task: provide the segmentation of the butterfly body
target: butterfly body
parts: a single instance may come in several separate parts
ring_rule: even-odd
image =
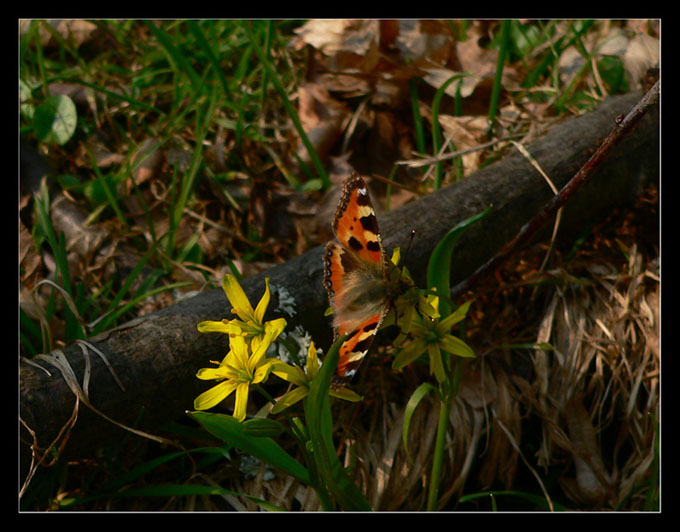
[[[324,256],[324,283],[334,315],[333,325],[336,338],[350,334],[340,348],[340,357],[334,380],[336,386],[345,384],[353,376],[366,354],[389,309],[393,286],[388,277],[388,266],[374,210],[364,180],[355,173],[344,182],[342,196],[335,214],[333,230],[337,240],[330,241],[326,246]]]

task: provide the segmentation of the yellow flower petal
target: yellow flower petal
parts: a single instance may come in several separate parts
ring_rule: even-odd
[[[253,320],[254,313],[251,305],[245,293],[235,277],[230,274],[226,274],[222,281],[222,286],[233,310],[243,321],[248,322],[249,320]]]
[[[252,383],[257,383],[265,381],[274,366],[278,361],[275,359],[270,359],[255,368],[253,374]]]
[[[234,410],[233,417],[240,421],[244,420],[246,416],[247,405],[249,388],[249,383],[245,382],[237,384],[236,391],[236,397]]]
[[[278,318],[264,323],[265,336],[270,336],[270,342],[272,342],[278,338],[278,337],[283,331],[287,325],[285,318]]]
[[[247,369],[249,360],[247,345],[243,336],[236,336],[234,337],[230,337],[231,354],[233,355],[233,364],[236,369]]]
[[[219,367],[215,368],[203,368],[198,370],[196,377],[202,380],[206,380],[221,379],[229,378],[230,376],[226,367]]]
[[[316,349],[313,341],[309,345],[306,366],[306,371],[307,379],[311,380],[315,378],[318,373],[319,369],[318,357]]]
[[[235,380],[229,380],[220,383],[199,395],[194,401],[194,408],[197,410],[206,410],[211,408],[219,403],[227,397],[237,388],[238,384]]]
[[[227,354],[219,364],[219,366],[234,366],[234,357],[233,350],[230,349],[230,350]]]
[[[224,321],[205,321],[198,323],[197,328],[201,333],[212,332],[218,332],[232,335],[233,334],[241,334],[241,328],[233,322],[222,320]]]
[[[430,318],[435,319],[440,317],[439,308],[439,297],[428,293],[425,297],[421,295],[419,298],[418,306],[422,314]]]
[[[271,372],[278,377],[291,383],[297,386],[307,386],[307,378],[304,372],[298,367],[292,366],[283,362],[276,362]]]
[[[395,247],[391,258],[391,262],[396,266],[398,266],[401,259],[400,247]]]
[[[268,305],[270,300],[269,278],[265,278],[265,291],[254,312],[254,320],[258,323],[262,323]]]

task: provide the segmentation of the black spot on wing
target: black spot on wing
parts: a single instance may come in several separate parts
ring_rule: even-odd
[[[356,251],[360,251],[364,247],[360,241],[353,236],[351,236],[348,241],[349,246]]]
[[[361,353],[365,353],[367,351],[371,344],[373,340],[374,337],[375,336],[371,335],[356,343],[353,350],[355,352]]]
[[[379,252],[381,249],[380,243],[376,240],[374,241],[370,241],[368,242],[366,247],[371,251],[375,252]]]
[[[364,229],[372,232],[377,234],[379,232],[376,215],[372,213],[369,215],[361,217],[359,221]]]
[[[367,206],[372,207],[371,203],[370,198],[366,192],[365,190],[363,194],[359,193],[357,195],[357,201],[358,205],[363,206]],[[362,181],[361,185],[365,186]]]
[[[373,330],[378,326],[378,322],[377,321],[369,324],[362,328],[363,331],[365,332],[369,332]]]

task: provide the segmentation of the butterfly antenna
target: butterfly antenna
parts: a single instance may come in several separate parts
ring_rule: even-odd
[[[407,257],[412,243],[414,239],[416,233],[415,229],[412,229],[408,244],[406,249],[402,258],[402,265],[405,261]]]

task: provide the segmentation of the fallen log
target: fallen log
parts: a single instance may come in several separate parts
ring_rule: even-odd
[[[109,420],[147,431],[156,431],[163,423],[183,417],[197,395],[206,389],[206,383],[194,378],[197,370],[224,356],[227,345],[224,335],[197,333],[197,322],[230,317],[228,302],[222,290],[211,290],[152,314],[134,320],[88,340],[91,347],[75,343],[34,362],[20,361],[20,462],[24,471],[31,458],[30,443],[43,450],[61,434],[69,436],[63,451],[67,457],[90,457],[101,447],[113,444],[127,433]],[[406,262],[417,281],[423,279],[427,257],[441,237],[455,224],[493,205],[491,213],[462,236],[453,255],[453,283],[462,281],[496,253],[553,195],[545,180],[522,154],[517,152],[439,191],[379,217],[386,248],[406,245],[412,230],[417,231]],[[615,208],[632,204],[642,187],[659,180],[659,119],[657,110],[648,113],[636,129],[619,144],[585,188],[576,194],[564,208],[560,228],[560,236],[575,235],[585,223]],[[608,99],[593,112],[556,125],[546,136],[526,147],[558,189],[570,180],[614,126],[617,117],[631,110],[642,96],[641,92]],[[301,256],[242,282],[249,299],[257,303],[264,289],[264,277],[270,277],[273,295],[269,313],[274,317],[283,286],[296,304],[294,316],[285,315],[290,328],[300,324],[324,348],[330,341],[330,327],[323,314],[328,304],[322,282],[322,247],[317,247]],[[75,420],[74,409],[77,399],[72,388],[76,381],[95,411],[80,403]],[[550,220],[537,239],[551,235]],[[65,376],[51,360],[72,373]]]

